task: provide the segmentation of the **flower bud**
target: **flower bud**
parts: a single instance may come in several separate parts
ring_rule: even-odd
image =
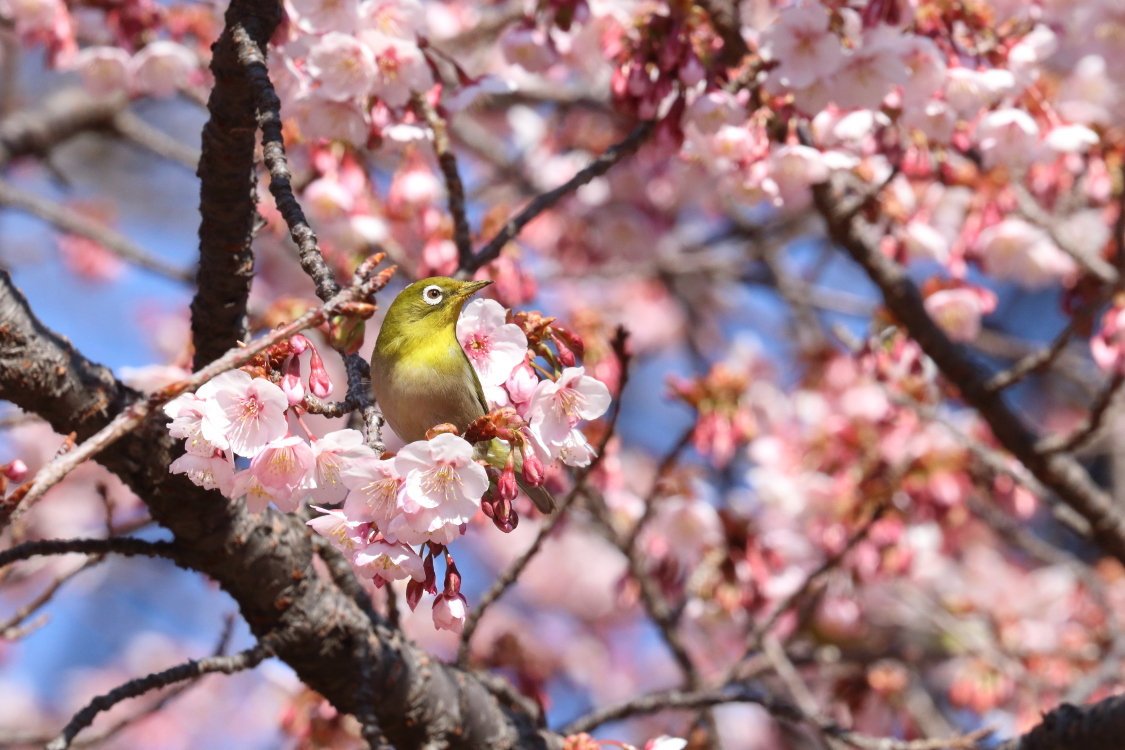
[[[332,383],[321,358],[315,347],[310,347],[311,354],[309,384],[311,392],[319,398],[326,398],[331,394],[332,388]]]
[[[301,403],[305,396],[305,390],[301,378],[299,358],[295,355],[289,358],[284,367],[284,373],[279,384],[281,389],[286,395],[290,406],[295,406]]]
[[[514,463],[514,450],[509,456],[508,460],[497,484],[497,488],[500,498],[510,504],[518,495],[518,486],[516,481]]]
[[[450,423],[443,423],[430,428],[426,433],[426,439],[431,440],[441,434],[447,434],[458,435],[458,430],[456,426]]]
[[[361,317],[354,315],[337,315],[330,318],[328,336],[331,345],[345,354],[354,354],[361,348],[365,338],[365,320]]]
[[[415,610],[424,592],[424,583],[412,579],[407,582],[406,592],[407,602],[412,612]]]
[[[524,449],[522,452],[524,461],[523,463],[522,472],[525,482],[532,487],[538,487],[542,485],[545,479],[545,470],[541,460],[534,450]]]
[[[311,346],[311,344],[306,337],[301,334],[296,334],[288,340],[289,351],[296,356],[302,353]]]
[[[434,624],[437,629],[448,630],[459,634],[464,626],[468,611],[467,601],[464,596],[458,593],[454,594],[443,593],[435,599],[432,613]]]
[[[16,459],[5,465],[1,469],[3,476],[12,481],[18,483],[22,483],[27,477],[28,469],[25,463],[21,459]]]

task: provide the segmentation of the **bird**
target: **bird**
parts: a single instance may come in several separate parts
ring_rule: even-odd
[[[472,422],[490,411],[479,378],[456,337],[456,323],[469,297],[494,282],[490,280],[460,281],[445,277],[431,277],[414,282],[400,292],[388,309],[379,332],[371,360],[371,384],[374,397],[390,427],[406,443],[425,440],[427,431],[439,424],[452,424],[463,434]],[[522,457],[516,456],[517,483],[543,514],[551,514],[556,506],[550,492],[543,487],[534,487],[526,483],[521,475]],[[495,439],[491,443],[478,445],[477,456],[500,468],[504,467],[509,449]]]

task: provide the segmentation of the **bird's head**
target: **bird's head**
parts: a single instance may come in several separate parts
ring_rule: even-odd
[[[383,322],[380,339],[385,331],[397,340],[436,336],[444,331],[453,330],[465,303],[476,292],[494,282],[490,280],[478,281],[460,281],[445,277],[431,277],[414,282],[405,288],[392,303]]]

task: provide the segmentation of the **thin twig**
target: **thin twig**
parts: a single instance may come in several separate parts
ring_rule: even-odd
[[[264,639],[253,647],[234,655],[209,657],[198,660],[192,660],[166,670],[129,681],[105,694],[96,697],[75,715],[58,736],[47,745],[45,750],[66,750],[79,732],[92,723],[98,714],[111,708],[122,701],[175,683],[197,678],[203,675],[218,672],[229,674],[252,668],[273,654],[273,649]]]
[[[149,124],[133,112],[126,110],[119,113],[113,120],[113,125],[118,134],[130,140],[157,155],[180,164],[194,171],[198,168],[200,152]]]
[[[1090,413],[1070,434],[1063,436],[1048,436],[1039,441],[1035,448],[1045,455],[1072,451],[1082,446],[1100,430],[1117,394],[1125,382],[1125,375],[1116,374],[1098,396],[1091,408]]]
[[[1066,326],[1046,348],[1028,355],[1014,363],[1010,368],[994,375],[985,385],[986,392],[996,392],[1016,384],[1029,375],[1050,367],[1065,350],[1072,336],[1087,325],[1097,311],[1099,305],[1089,304],[1078,311]]]
[[[104,555],[97,555],[88,558],[80,565],[64,573],[58,575],[35,597],[21,606],[7,619],[0,623],[0,640],[15,640],[28,634],[22,626],[25,621],[50,601],[63,585],[83,571],[98,564],[104,560]]]
[[[43,220],[65,233],[79,236],[92,240],[123,260],[179,282],[192,283],[195,277],[194,271],[174,266],[148,252],[128,238],[102,223],[36,194],[18,187],[0,177],[0,205],[23,211]]]
[[[159,407],[186,392],[193,391],[219,374],[243,365],[271,346],[303,330],[319,325],[346,303],[367,298],[384,287],[394,271],[393,267],[372,276],[366,276],[379,256],[374,256],[361,266],[351,284],[324,304],[307,312],[289,324],[277,329],[245,346],[233,349],[187,378],[170,385],[131,405],[120,413],[107,425],[74,449],[55,459],[39,470],[32,482],[23,486],[8,498],[4,507],[11,514],[5,519],[0,516],[0,527],[17,519],[52,487],[83,462],[91,458],[139,425]],[[12,504],[18,502],[13,511]]]
[[[131,537],[113,537],[106,539],[59,539],[41,540],[26,542],[0,552],[0,568],[22,560],[37,556],[79,553],[90,555],[119,554],[126,556],[136,556],[159,557],[175,560],[177,555],[177,548],[174,543],[162,541],[152,542]]]
[[[522,228],[544,211],[552,207],[563,198],[594,179],[604,174],[615,164],[636,152],[655,128],[654,121],[643,121],[622,141],[612,146],[569,180],[558,187],[537,196],[522,210],[508,221],[504,226],[468,263],[459,265],[459,273],[471,274],[484,265],[496,259],[505,246],[518,235]]]
[[[473,254],[471,234],[466,212],[465,190],[460,174],[456,156],[453,151],[449,136],[447,122],[429,102],[423,94],[415,93],[412,97],[412,107],[428,123],[433,135],[433,148],[445,180],[448,196],[449,209],[454,225],[454,239],[458,252],[458,266],[466,269],[473,261]]]

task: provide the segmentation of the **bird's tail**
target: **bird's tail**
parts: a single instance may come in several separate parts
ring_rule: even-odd
[[[543,487],[533,487],[526,483],[522,476],[522,454],[517,452],[515,460],[515,466],[517,483],[521,490],[530,498],[541,513],[548,515],[554,512],[556,508],[555,500],[549,491]],[[481,443],[477,445],[475,457],[479,459],[484,459],[490,465],[502,471],[506,463],[511,449],[507,444],[497,439],[493,439],[488,443]]]

